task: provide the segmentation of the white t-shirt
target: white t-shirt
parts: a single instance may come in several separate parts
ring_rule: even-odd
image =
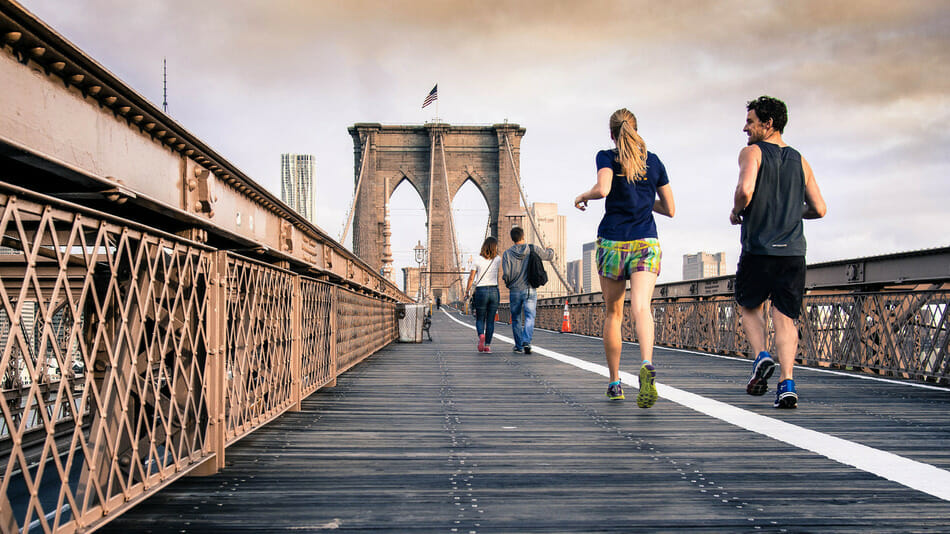
[[[498,271],[501,261],[501,257],[497,256],[491,260],[485,258],[479,255],[473,260],[473,266],[475,271],[474,280],[477,282],[476,287],[492,286],[498,286]]]

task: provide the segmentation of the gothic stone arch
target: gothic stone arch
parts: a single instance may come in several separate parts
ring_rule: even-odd
[[[511,245],[509,234],[511,228],[519,219],[509,215],[523,214],[516,175],[520,177],[520,145],[525,129],[516,124],[497,124],[490,126],[457,126],[441,123],[430,123],[419,126],[393,126],[374,123],[358,123],[348,129],[354,141],[355,176],[354,185],[359,179],[364,151],[367,159],[358,196],[354,203],[353,226],[354,253],[376,269],[381,271],[386,240],[384,229],[385,205],[402,180],[408,180],[419,193],[426,210],[428,230],[427,249],[430,253],[431,295],[446,302],[457,299],[464,287],[459,288],[458,275],[440,274],[458,271],[449,222],[452,198],[467,180],[472,180],[484,196],[488,206],[491,233],[499,238],[501,251]],[[512,152],[509,158],[506,136]]]

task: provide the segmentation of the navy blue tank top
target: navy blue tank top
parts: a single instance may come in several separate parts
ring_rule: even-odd
[[[806,242],[803,231],[802,215],[805,203],[805,182],[800,153],[790,147],[781,147],[773,143],[759,142],[755,144],[761,149],[761,164],[759,168],[754,192],[751,201],[742,213],[741,240],[743,254],[783,256],[804,256],[806,252]]]

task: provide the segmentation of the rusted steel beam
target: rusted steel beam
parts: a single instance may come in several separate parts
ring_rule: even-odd
[[[288,261],[296,272],[319,276],[398,301],[410,300],[390,282],[312,223],[304,219],[195,136],[16,2],[0,0],[0,94],[4,95],[0,111],[0,158],[16,162],[21,167],[59,178],[46,193],[66,200],[83,201],[87,206],[122,206],[124,217],[150,222],[159,217],[169,220],[167,230],[198,242],[213,243],[216,247],[249,251],[268,261]],[[38,182],[34,176],[20,179]]]

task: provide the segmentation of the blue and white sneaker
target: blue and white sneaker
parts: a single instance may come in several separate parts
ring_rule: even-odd
[[[758,355],[753,364],[752,373],[748,382],[746,390],[748,394],[756,396],[761,396],[765,394],[768,389],[767,380],[773,373],[775,369],[775,362],[767,351],[761,351]]]
[[[773,405],[774,408],[793,409],[797,407],[798,397],[795,387],[794,380],[790,379],[786,379],[778,383],[776,394],[776,399]]]

